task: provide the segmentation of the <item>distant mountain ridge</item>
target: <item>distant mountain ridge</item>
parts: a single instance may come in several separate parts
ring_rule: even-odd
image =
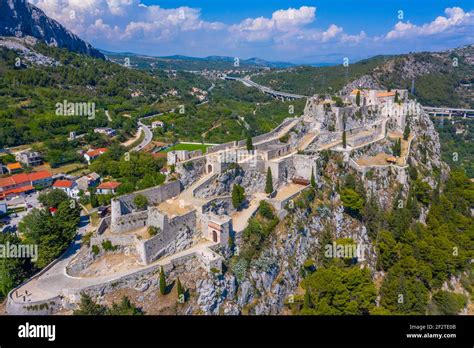
[[[176,66],[181,62],[184,70],[191,70],[192,64],[194,64],[197,71],[201,64],[198,63],[208,64],[210,69],[215,67],[230,69],[234,68],[235,57],[225,56],[218,56],[196,57],[182,55],[160,56],[155,56],[125,52],[112,52],[104,50],[100,51],[112,60],[117,57],[125,57],[146,59],[152,61],[162,62],[163,66],[165,61],[173,61]],[[239,59],[239,67],[270,68],[287,68],[296,66],[297,65],[287,62],[272,62],[262,59],[254,57],[249,59]],[[170,64],[169,68],[173,68],[173,64]]]
[[[65,48],[71,51],[102,59],[106,58],[103,54],[88,43],[81,39],[55,20],[50,18],[40,9],[25,0],[2,0],[0,3],[0,36],[11,36],[20,37],[31,36],[49,45],[54,45],[60,48]]]

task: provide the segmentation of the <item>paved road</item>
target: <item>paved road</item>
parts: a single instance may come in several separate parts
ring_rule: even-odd
[[[131,151],[136,152],[143,150],[152,140],[153,138],[153,134],[149,126],[143,124],[139,119],[138,123],[140,132],[143,131],[145,136],[144,137],[141,143],[132,149],[131,150]]]

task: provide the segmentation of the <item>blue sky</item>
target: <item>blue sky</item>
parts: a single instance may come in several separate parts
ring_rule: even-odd
[[[474,43],[474,1],[422,0],[375,1],[371,0],[345,1],[253,0],[85,0],[32,0],[32,2],[77,34],[99,48],[115,51],[128,51],[153,55],[167,55],[180,54],[196,56],[223,55],[243,58],[258,57],[270,60],[290,61],[300,63],[338,62],[344,57],[356,60],[379,54],[390,54],[424,50],[439,50]]]

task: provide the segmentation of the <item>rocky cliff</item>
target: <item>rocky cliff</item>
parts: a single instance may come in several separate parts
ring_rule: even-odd
[[[0,36],[9,36],[22,37],[31,36],[49,45],[55,46],[79,53],[89,55],[93,57],[105,59],[104,55],[88,43],[84,41],[68,30],[58,22],[50,18],[40,9],[24,0],[7,0],[0,2]]]

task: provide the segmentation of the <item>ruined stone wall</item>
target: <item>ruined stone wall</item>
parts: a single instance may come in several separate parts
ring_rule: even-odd
[[[136,196],[140,194],[148,198],[149,205],[155,205],[178,195],[181,190],[179,181],[173,181],[166,184],[156,187],[140,191],[113,199],[111,203],[111,231],[115,233],[119,233],[146,226],[148,215],[148,211],[136,211],[137,209],[133,201]]]
[[[294,174],[295,177],[303,178],[309,180],[313,171],[316,176],[317,170],[316,162],[318,157],[311,156],[298,154],[292,156],[293,160]]]
[[[159,213],[155,212],[153,214],[152,223],[161,224],[164,220],[164,228],[156,235],[149,239],[144,241],[138,240],[136,247],[139,256],[144,264],[147,264],[161,257],[169,255],[183,250],[191,246],[196,230],[196,211],[193,210],[183,215],[173,217],[172,219],[159,219]]]

